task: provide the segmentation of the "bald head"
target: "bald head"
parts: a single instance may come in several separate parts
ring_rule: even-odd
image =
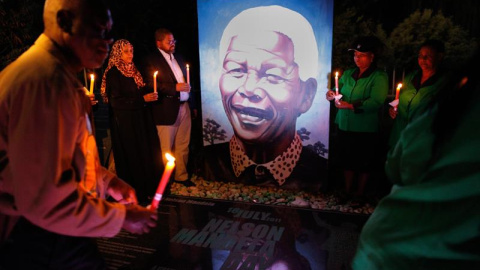
[[[43,19],[44,23],[45,31],[48,32],[54,31],[57,26],[57,13],[61,10],[71,10],[71,7],[67,7],[68,4],[71,3],[73,4],[74,2],[78,4],[78,1],[72,1],[52,0],[46,0],[44,7]]]
[[[95,68],[100,67],[108,54],[109,46],[113,41],[111,38],[107,38],[109,32],[112,26],[112,21],[110,11],[102,0],[46,0],[43,13],[44,25],[44,33],[66,51],[67,55],[76,69],[86,68]]]
[[[111,20],[108,8],[103,1],[93,0],[46,0],[44,8],[43,18],[45,29],[45,33],[54,33],[59,31],[72,32],[72,28],[75,20],[79,20],[86,21],[86,17],[93,16],[104,22]]]

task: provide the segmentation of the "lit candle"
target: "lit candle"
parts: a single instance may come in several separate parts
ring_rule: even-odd
[[[187,84],[190,84],[190,75],[189,64],[186,65],[187,77]]]
[[[396,92],[395,100],[398,100],[399,99],[399,95],[401,87],[402,87],[402,83],[400,83],[397,85]],[[394,111],[397,111],[398,106],[398,102],[397,105],[394,106]]]
[[[154,88],[154,93],[157,93],[157,82],[156,78],[158,73],[158,71],[155,71],[153,76]]]
[[[339,95],[338,79],[338,72],[336,72],[335,75],[335,87],[336,95]]]
[[[92,73],[91,75],[90,73],[91,83],[90,81],[90,86],[89,95],[92,95],[93,94],[94,84],[95,75]]]
[[[396,94],[395,99],[399,99],[399,95],[401,87],[402,87],[402,83],[399,83],[397,86],[396,90]]]
[[[171,174],[175,166],[175,158],[171,155],[168,153],[166,153],[165,156],[166,157],[168,161],[159,184],[157,188],[156,193],[152,201],[150,209],[157,209],[160,201],[161,201],[166,186],[169,180]]]

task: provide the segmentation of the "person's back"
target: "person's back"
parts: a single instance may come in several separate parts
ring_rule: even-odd
[[[123,228],[133,233],[145,233],[155,225],[156,213],[137,206],[126,207],[118,203],[104,201],[106,193],[121,202],[136,203],[135,192],[131,187],[99,165],[93,130],[87,114],[89,103],[82,86],[77,80],[76,73],[84,67],[93,68],[99,67],[106,58],[112,40],[104,35],[110,30],[112,22],[108,9],[96,0],[46,0],[44,15],[45,30],[30,49],[0,73],[0,219],[2,223],[0,230],[0,269],[49,269],[54,266],[63,269],[95,269],[104,267],[103,260],[99,254],[93,241],[84,237],[112,237]]]
[[[480,121],[479,85],[478,74],[478,53],[468,68],[464,69],[462,74],[447,87],[440,90],[438,104],[407,126],[387,160],[386,171],[389,178],[394,184],[391,193],[381,201],[362,230],[358,250],[353,263],[353,269],[478,269],[480,265],[480,216],[478,212],[480,205],[480,157],[478,153],[480,146]],[[453,104],[452,99],[461,90],[463,103]],[[463,89],[457,86],[464,84]]]

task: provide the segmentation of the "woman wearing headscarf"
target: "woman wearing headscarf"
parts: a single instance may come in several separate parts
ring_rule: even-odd
[[[414,71],[405,78],[402,89],[399,96],[399,103],[396,109],[390,106],[389,113],[390,117],[395,120],[391,133],[389,143],[390,148],[393,148],[404,128],[417,116],[422,113],[444,83],[445,79],[445,73],[439,67],[444,56],[445,48],[443,42],[436,40],[428,40],[421,45],[418,55],[418,65],[420,69]]]
[[[158,138],[150,109],[146,103],[157,100],[157,93],[148,93],[144,92],[145,83],[140,73],[133,62],[133,46],[129,41],[122,39],[115,42],[110,53],[108,65],[102,78],[101,93],[104,101],[109,103],[109,116],[114,160],[117,175],[135,188],[140,203],[146,203],[148,196],[154,195],[162,167],[160,150]]]

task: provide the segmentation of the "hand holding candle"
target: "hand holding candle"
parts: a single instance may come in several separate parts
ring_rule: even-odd
[[[157,93],[157,82],[156,78],[158,73],[158,71],[155,71],[153,77],[154,89],[154,93]]]
[[[393,107],[394,111],[397,111],[397,109],[399,102],[399,96],[400,90],[402,86],[402,85],[403,84],[399,83],[396,89],[396,94],[395,98],[392,102],[388,103]]]
[[[151,204],[150,209],[157,209],[160,201],[161,201],[166,186],[169,180],[171,174],[175,166],[175,158],[171,155],[168,153],[166,153],[165,156],[166,157],[168,161],[164,170],[164,172],[161,179]]]
[[[340,100],[343,96],[339,93],[339,86],[338,84],[339,72],[335,72],[335,98],[334,96],[336,104],[340,104]]]
[[[90,81],[90,86],[89,95],[92,95],[93,94],[94,86],[94,82],[95,76],[92,72],[92,74],[90,74],[91,82]]]
[[[186,65],[187,77],[187,84],[191,85],[190,84],[190,73],[189,64]]]

